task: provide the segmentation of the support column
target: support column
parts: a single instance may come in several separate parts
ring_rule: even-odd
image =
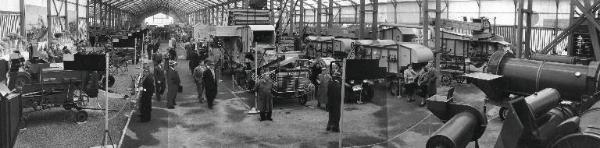
[[[574,47],[574,42],[575,40],[573,35],[572,35],[566,40],[568,40],[568,44],[567,53],[568,56],[572,56],[573,51]],[[574,14],[576,10],[575,9],[574,2],[575,1],[571,0],[570,5],[569,22],[569,23],[573,23],[574,21],[575,14]]]
[[[519,4],[518,13],[518,20],[516,36],[517,48],[516,56],[517,58],[521,58],[522,57],[523,49],[523,17],[524,3],[522,0]]]
[[[48,27],[47,32],[47,38],[48,44],[49,42],[52,38],[52,30],[53,32],[52,25],[52,13],[51,8],[52,10],[52,5],[51,1],[53,0],[47,0],[47,29]]]
[[[394,1],[392,4],[394,11],[394,24],[397,24],[398,22],[398,16],[397,7],[398,3]]]
[[[360,0],[359,9],[360,9],[359,20],[359,30],[358,39],[363,39],[365,35],[365,4],[365,0]]]
[[[20,31],[19,29],[20,34],[22,37],[26,37],[26,21],[25,8],[25,4],[24,0],[20,0],[19,3],[20,1],[20,13],[19,11],[20,17]]]
[[[526,23],[527,23],[525,35],[525,47],[524,58],[529,58],[531,54],[532,50],[530,42],[531,40],[532,19],[532,17],[531,19],[533,11],[532,6],[533,0],[528,0],[527,17]]]
[[[64,11],[65,15],[64,14],[65,26],[65,30],[64,32],[70,31],[69,21],[68,16],[68,5],[67,0],[64,0],[63,3],[64,7]]]
[[[342,23],[343,25],[342,20],[342,6],[340,6],[338,10],[338,23],[341,27]]]
[[[269,16],[271,24],[272,24],[276,23],[274,21],[275,14],[274,16],[274,10],[275,12],[274,8],[274,4],[273,0],[267,0],[269,1],[270,13],[270,18]]]
[[[435,29],[434,27],[435,35],[435,49],[434,53],[435,57],[435,67],[437,75],[436,76],[436,84],[435,88],[441,84],[441,54],[440,54],[442,50],[441,26],[441,11],[442,13],[441,6],[441,0],[436,0],[436,9],[435,14],[436,12],[435,25]]]
[[[353,5],[354,11],[354,24],[358,24],[358,14],[359,16],[358,6],[357,5]]]
[[[302,36],[304,32],[305,34],[305,14],[304,1],[300,0],[300,10],[299,27],[299,32],[300,32],[302,33],[298,35]]]
[[[89,12],[90,8],[89,10],[90,6],[90,0],[86,0],[86,15],[85,20],[86,18],[86,31],[85,33],[88,38],[85,39],[88,40],[89,40],[89,34],[90,18]]]
[[[224,12],[225,13],[226,12],[225,8],[222,4],[221,9],[221,21],[220,25],[223,26],[225,25],[225,20],[226,20]]]
[[[428,7],[428,0],[423,0],[422,5],[423,8],[422,13],[422,18],[421,22],[423,26],[423,45],[429,47],[429,27],[428,18],[429,20],[428,12],[429,14]]]
[[[290,4],[290,10],[289,15],[290,13],[289,24],[289,31],[288,35],[291,36],[293,35],[295,26],[295,21],[296,9],[296,5],[295,5],[297,1],[295,0],[289,0]],[[303,2],[301,1],[300,1],[301,3]]]
[[[75,13],[76,11],[75,16],[76,16],[75,19],[76,17],[75,22],[75,28],[77,35],[76,35],[78,39],[80,37],[80,33],[78,29],[79,25],[80,18],[79,11],[79,0],[74,0],[76,1],[75,4]]]
[[[334,1],[333,0],[329,0],[329,4],[328,11],[327,15],[328,15],[327,33],[328,35],[332,35],[333,23],[334,18],[333,13],[333,5]]]
[[[322,0],[317,0],[316,16],[316,31],[317,35],[322,35],[321,21],[322,17],[321,19],[322,13]]]
[[[372,0],[372,15],[373,19],[372,24],[372,38],[375,40],[379,38],[378,33],[378,0]]]

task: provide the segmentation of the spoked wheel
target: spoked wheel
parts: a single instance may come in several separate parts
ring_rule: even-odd
[[[88,117],[88,113],[86,111],[80,110],[81,111],[77,111],[75,115],[76,121],[77,122],[82,122],[86,121]]]
[[[501,107],[498,113],[500,118],[503,122],[504,119],[505,121],[508,116],[509,111],[508,108],[504,107]]]

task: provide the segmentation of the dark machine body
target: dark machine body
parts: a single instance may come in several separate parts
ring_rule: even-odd
[[[490,73],[502,76],[502,84],[495,84],[503,88],[503,96],[493,96],[493,99],[499,99],[506,98],[508,94],[528,95],[546,88],[554,88],[559,91],[563,99],[578,102],[585,101],[586,97],[590,97],[598,90],[597,86],[598,70],[600,66],[598,62],[592,62],[588,65],[576,64],[570,64],[555,62],[542,61],[523,59],[513,58],[511,54],[503,51],[495,52],[490,59],[489,68]]]
[[[484,131],[487,123],[479,120],[478,116],[485,116],[485,110],[476,108],[473,104],[487,98],[489,103],[501,106],[505,109],[506,120],[494,148],[537,147],[551,147],[555,142],[557,146],[562,141],[569,141],[561,143],[581,142],[581,139],[567,137],[581,137],[593,139],[589,141],[600,144],[600,132],[589,132],[593,127],[580,128],[586,125],[600,125],[600,120],[590,120],[580,123],[577,115],[583,112],[583,116],[600,116],[587,113],[588,108],[597,101],[599,62],[590,62],[586,65],[580,64],[568,64],[569,59],[549,57],[537,58],[545,61],[513,58],[512,54],[504,51],[497,51],[490,56],[488,73],[481,73],[467,76],[468,81],[481,90],[484,94],[480,99],[472,96],[481,96],[479,91],[468,92],[472,97],[462,102],[472,102],[468,103],[456,102],[456,94],[452,95],[450,91],[446,100],[441,100],[435,96],[428,99],[428,109],[443,121],[448,121],[428,139],[427,147],[465,147],[469,142],[477,140],[480,136],[477,131]],[[466,106],[478,111],[457,111],[446,106]],[[452,89],[459,90],[466,86],[458,86]],[[584,144],[597,147],[597,144]],[[509,97],[510,93],[517,97]],[[445,101],[444,105],[438,105]]]

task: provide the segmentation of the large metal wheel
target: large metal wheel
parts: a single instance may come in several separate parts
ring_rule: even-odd
[[[77,122],[82,122],[86,121],[88,117],[88,113],[85,111],[81,110],[77,112],[76,111],[75,117]]]

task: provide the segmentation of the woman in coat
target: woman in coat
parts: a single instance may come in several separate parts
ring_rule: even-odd
[[[259,81],[257,85],[258,98],[258,102],[257,107],[260,112],[260,121],[263,121],[268,120],[273,121],[272,117],[273,101],[273,96],[271,92],[271,91],[273,87],[273,82],[269,76],[269,75],[265,74],[259,78]]]
[[[178,91],[180,84],[180,80],[178,72],[175,70],[176,62],[172,61],[169,61],[169,67],[167,70],[167,108],[172,109],[173,109],[176,104],[175,100],[177,96]]]

